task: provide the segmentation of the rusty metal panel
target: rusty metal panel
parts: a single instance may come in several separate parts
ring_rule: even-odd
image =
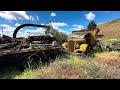
[[[74,52],[75,42],[76,41],[68,41],[67,45],[68,49],[68,52]]]

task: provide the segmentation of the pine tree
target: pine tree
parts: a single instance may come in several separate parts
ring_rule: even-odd
[[[97,26],[97,24],[93,21],[92,21],[88,24],[87,29],[95,29]]]

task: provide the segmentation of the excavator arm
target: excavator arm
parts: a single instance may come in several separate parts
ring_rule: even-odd
[[[39,27],[48,28],[50,26],[36,24],[23,24],[19,26],[15,29],[15,30],[13,34],[13,38],[16,38],[17,32],[22,28],[28,26],[32,26]]]

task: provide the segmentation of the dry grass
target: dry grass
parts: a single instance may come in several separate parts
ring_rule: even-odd
[[[96,55],[96,60],[98,64],[105,65],[116,68],[120,68],[120,53],[116,52],[106,53],[107,52],[103,53],[99,54],[101,55],[97,54]]]
[[[67,57],[69,58],[60,58],[62,59],[57,58],[57,60],[49,65],[50,66],[46,66],[40,69],[38,67],[38,69],[33,71],[29,71],[25,72],[20,75],[16,75],[18,76],[14,78],[25,79],[25,78],[34,79],[120,79],[120,53],[118,52],[105,52],[101,53],[97,53],[95,56],[95,58],[88,58],[84,59],[78,56],[73,56],[71,55]]]
[[[103,34],[106,39],[106,37],[109,38],[120,38],[120,20],[118,19],[114,19],[116,20],[112,20],[108,22],[106,22],[102,24],[98,25],[98,27],[99,27],[101,31],[100,30],[99,34]]]

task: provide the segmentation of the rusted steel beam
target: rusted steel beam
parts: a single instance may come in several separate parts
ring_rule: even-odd
[[[47,48],[39,48],[29,49],[31,48],[26,49],[16,50],[17,51],[8,50],[0,51],[0,56],[7,55],[14,55],[27,53],[39,51],[42,52],[40,51],[49,52],[49,51],[52,52],[54,50],[60,50],[60,47],[51,47]]]

